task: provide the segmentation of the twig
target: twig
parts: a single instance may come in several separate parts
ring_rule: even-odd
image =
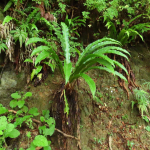
[[[55,129],[56,131],[60,133],[64,136],[68,138],[72,138],[78,141],[79,141],[79,139],[73,136],[67,134],[56,128]],[[34,119],[31,120],[34,122],[40,124],[42,124],[41,121]],[[12,110],[8,110],[8,112],[11,112],[17,114],[17,111]],[[25,115],[21,114],[19,115],[23,117]],[[46,123],[45,125],[48,127],[49,127]]]
[[[109,136],[109,146],[110,150],[112,150],[112,138],[113,137]]]

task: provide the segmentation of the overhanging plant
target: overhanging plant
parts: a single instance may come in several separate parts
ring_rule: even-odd
[[[38,55],[35,61],[35,66],[39,63],[46,58],[53,58],[53,59],[56,63],[64,79],[65,84],[63,92],[64,92],[64,98],[66,103],[66,107],[68,106],[66,100],[65,91],[69,89],[73,89],[75,83],[78,78],[80,77],[84,78],[87,83],[89,86],[93,97],[95,96],[96,88],[96,86],[94,82],[86,73],[88,71],[92,69],[97,69],[104,70],[108,72],[118,76],[124,80],[126,80],[126,79],[123,75],[118,72],[114,70],[115,66],[116,65],[120,67],[128,74],[128,73],[124,66],[118,62],[109,58],[106,54],[108,53],[112,53],[124,57],[128,60],[127,53],[129,56],[129,54],[126,50],[121,48],[121,43],[113,39],[109,38],[103,38],[92,43],[88,45],[80,55],[77,62],[76,61],[75,67],[73,64],[70,59],[70,52],[69,37],[69,33],[68,28],[65,23],[61,22],[62,32],[56,32],[57,37],[60,39],[61,45],[62,48],[64,52],[65,60],[61,62],[56,52],[52,48],[50,44],[44,39],[36,37],[29,39],[26,44],[27,45],[31,43],[41,42],[45,44],[45,45],[38,46],[38,47],[33,50],[31,56],[38,54]],[[67,114],[69,113],[68,109],[65,109]],[[99,66],[96,65],[98,62]]]
[[[149,16],[145,14],[140,14],[142,15],[139,15],[135,17],[128,22],[127,23],[124,19],[123,22],[124,26],[120,31],[119,33],[116,28],[114,23],[108,19],[106,20],[107,22],[106,26],[109,30],[109,35],[108,35],[109,37],[117,40],[120,41],[123,46],[126,44],[130,43],[131,41],[135,39],[136,36],[139,36],[144,42],[143,38],[144,37],[140,34],[146,32],[150,29],[149,21],[148,23],[141,23],[131,26],[131,25],[136,19],[141,17],[144,16],[148,18]]]

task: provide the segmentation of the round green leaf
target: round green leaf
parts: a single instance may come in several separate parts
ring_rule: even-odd
[[[35,116],[39,115],[38,109],[34,107],[29,110],[29,114],[31,114]]]
[[[9,110],[5,108],[6,107],[1,106],[0,109],[0,115],[5,113]]]
[[[10,107],[13,108],[17,106],[18,102],[17,100],[11,100],[10,103]]]
[[[7,122],[7,118],[5,116],[1,116],[0,119],[0,130],[2,130],[6,129]]]
[[[7,123],[6,129],[4,133],[5,133],[5,137],[8,137],[9,133],[15,128],[14,125],[15,124],[10,123],[8,125]]]
[[[48,142],[46,138],[47,137],[45,137],[42,135],[37,135],[33,141],[33,143],[35,146],[42,147],[48,146]]]
[[[7,137],[14,138],[18,137],[20,134],[20,133],[17,129],[13,129],[7,136]]]
[[[42,115],[40,118],[41,123],[42,122],[46,121],[45,120],[45,119]]]
[[[19,100],[17,104],[19,108],[22,108],[24,106],[25,102],[24,100],[20,100],[20,102]]]
[[[32,93],[31,92],[27,92],[24,96],[25,97],[31,97],[32,95]]]
[[[22,109],[23,112],[26,113],[28,112],[28,107],[27,106],[23,106]]]
[[[15,99],[20,99],[21,97],[18,93],[14,93],[10,95],[12,96],[11,97]]]

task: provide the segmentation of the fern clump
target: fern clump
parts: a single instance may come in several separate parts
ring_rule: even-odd
[[[124,26],[120,31],[119,33],[118,33],[114,23],[109,19],[105,20],[107,21],[106,27],[108,28],[109,32],[108,36],[111,38],[115,39],[121,42],[122,45],[125,45],[129,43],[135,39],[137,35],[138,36],[143,40],[141,41],[144,41],[143,36],[140,34],[146,32],[150,30],[150,26],[149,23],[141,23],[134,25],[131,27],[129,27],[133,21],[134,21],[138,18],[143,17],[141,16],[146,16],[148,18],[149,16],[144,14],[140,14],[142,15],[139,15],[135,17],[128,22],[127,23],[124,19],[123,22]]]
[[[143,117],[143,116],[145,112],[148,116],[149,112],[148,114],[148,108],[150,108],[149,102],[150,104],[150,99],[148,98],[150,98],[148,93],[145,91],[141,89],[140,90],[136,89],[135,88],[134,92],[136,99],[136,101],[132,101],[132,110],[135,104],[137,104],[137,106],[140,112],[142,117]]]
[[[46,40],[44,39],[39,38],[35,37],[28,40],[26,44],[27,45],[31,43],[41,42],[45,44],[45,46],[42,46],[42,45],[38,47],[33,50],[31,56],[35,55],[39,54],[38,55],[35,61],[35,66],[43,60],[47,58],[50,59],[52,58],[56,63],[61,73],[65,83],[64,93],[65,95],[65,90],[71,89],[74,88],[74,84],[75,84],[77,79],[80,77],[84,78],[87,83],[89,86],[93,97],[95,96],[96,88],[95,82],[86,74],[86,72],[92,69],[97,69],[104,70],[108,72],[118,76],[123,79],[127,81],[125,77],[121,74],[118,72],[114,70],[116,65],[120,67],[128,74],[128,73],[125,67],[120,63],[116,61],[109,58],[106,54],[110,53],[114,54],[119,55],[126,58],[128,60],[127,54],[128,56],[129,54],[126,50],[121,48],[121,43],[113,39],[109,38],[103,38],[92,43],[87,46],[80,55],[75,65],[71,62],[70,57],[70,53],[71,53],[70,49],[69,38],[69,31],[67,25],[63,22],[61,22],[61,26],[62,30],[56,30],[57,27],[55,27],[55,35],[56,33],[58,39],[60,40],[62,49],[64,53],[63,54],[65,58],[66,59],[62,62],[59,58],[56,52]],[[96,65],[98,62],[99,66]]]

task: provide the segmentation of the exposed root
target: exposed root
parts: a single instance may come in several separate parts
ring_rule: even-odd
[[[140,87],[137,85],[136,85],[135,81],[135,77],[133,71],[132,71],[129,63],[126,59],[126,58],[121,57],[121,59],[119,59],[121,64],[127,69],[128,75],[126,73],[123,69],[117,67],[118,72],[122,74],[126,77],[127,81],[128,81],[128,89],[127,88],[125,85],[125,81],[124,80],[120,78],[118,79],[118,83],[120,86],[121,87],[125,90],[123,91],[126,91],[128,99],[129,99],[129,91],[127,90],[129,89],[133,94],[133,92],[132,88]]]

